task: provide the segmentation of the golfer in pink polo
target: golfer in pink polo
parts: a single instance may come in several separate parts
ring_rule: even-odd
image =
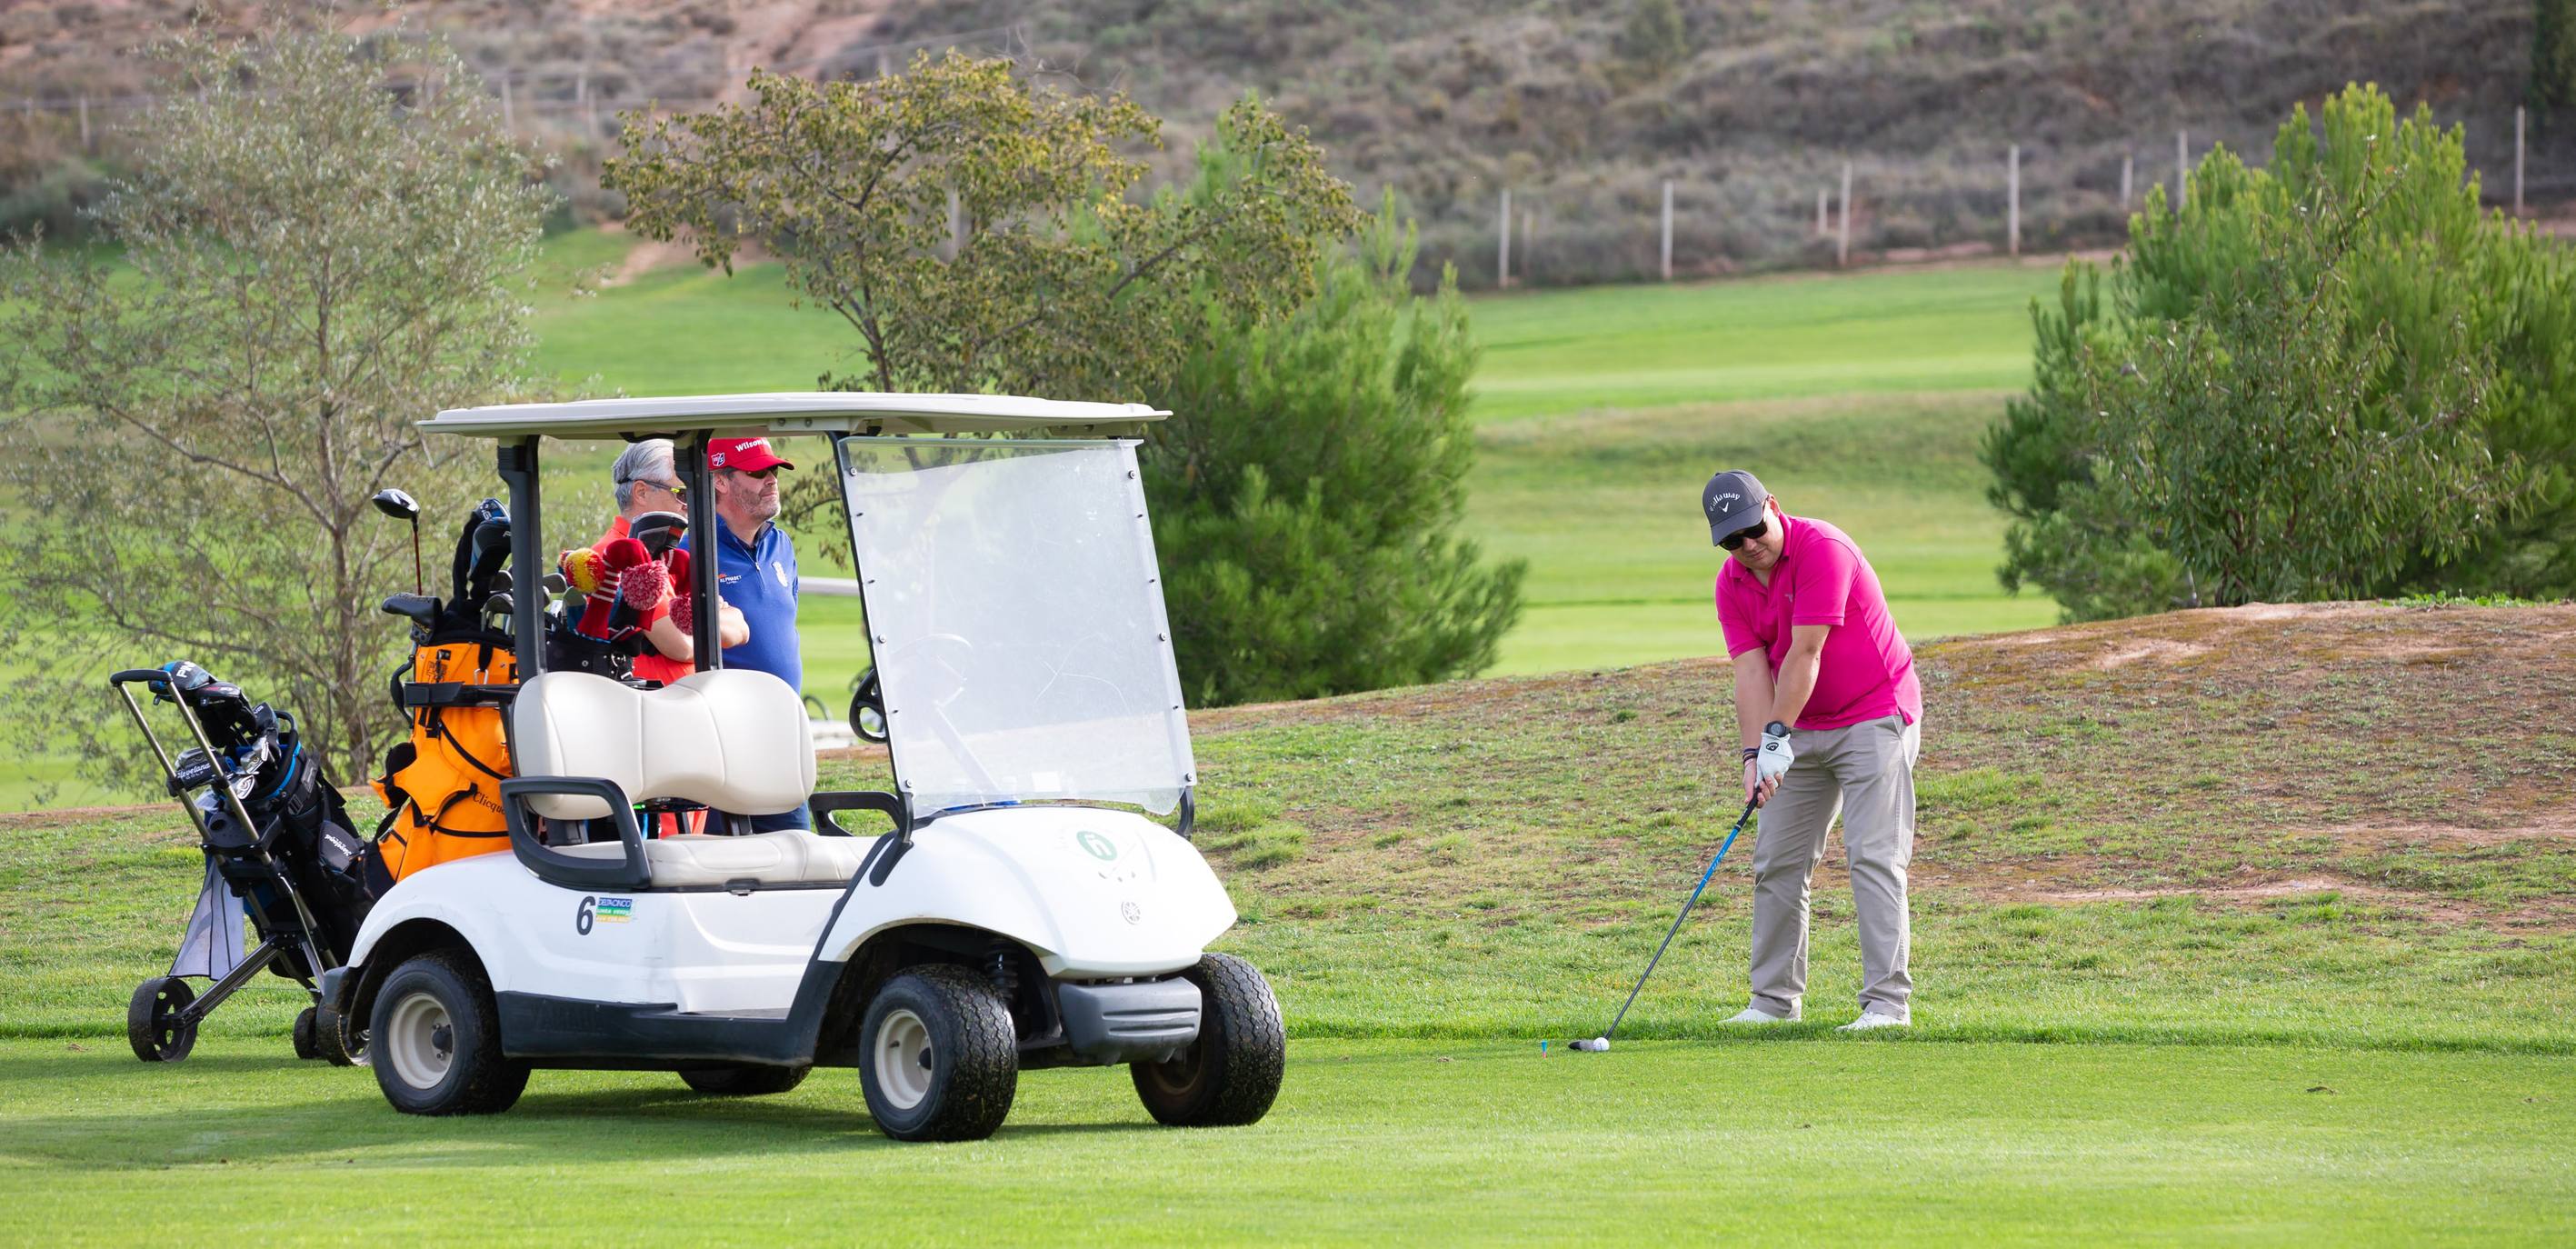
[[[1715,603],[1734,672],[1746,798],[1762,807],[1754,850],[1755,893],[1749,1006],[1730,1023],[1770,1025],[1800,1018],[1807,977],[1811,881],[1837,813],[1841,816],[1862,948],[1861,1014],[1844,1031],[1910,1025],[1908,870],[1914,833],[1915,799],[1912,771],[1920,749],[1921,694],[1909,647],[1890,616],[1878,578],[1852,539],[1827,522],[1787,515],[1748,471],[1715,474],[1702,492],[1713,542],[1730,555],[1715,581]]]

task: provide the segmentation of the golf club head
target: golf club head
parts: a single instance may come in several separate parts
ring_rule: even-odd
[[[561,595],[569,584],[560,572],[549,571],[541,578],[540,585],[546,595]]]
[[[1609,1048],[1609,1040],[1605,1037],[1597,1037],[1592,1039],[1578,1040],[1572,1043],[1572,1048],[1580,1051],[1591,1052],[1606,1052]]]
[[[491,583],[492,589],[496,592],[505,593],[514,589],[514,580],[509,569],[504,568],[494,572]]]
[[[416,522],[420,509],[418,503],[406,492],[397,488],[387,488],[372,495],[371,502],[380,512],[393,518]]]

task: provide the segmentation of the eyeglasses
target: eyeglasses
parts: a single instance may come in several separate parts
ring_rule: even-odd
[[[675,480],[669,483],[654,481],[645,482],[660,489],[680,500],[685,501],[687,494],[687,488],[685,484]]]
[[[778,466],[774,465],[760,470],[725,469],[724,471],[740,477],[747,477],[763,481],[771,480],[777,475]]]
[[[1747,528],[1728,535],[1719,540],[1718,545],[1721,549],[1731,552],[1737,550],[1746,542],[1762,538],[1767,533],[1768,525],[1767,519]]]

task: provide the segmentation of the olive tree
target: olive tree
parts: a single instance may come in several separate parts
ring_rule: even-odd
[[[1202,300],[1252,320],[1299,306],[1312,292],[1317,257],[1356,227],[1361,216],[1311,140],[1253,98],[1224,112],[1188,183],[1149,197],[1136,193],[1148,166],[1134,154],[1159,143],[1159,123],[1127,97],[1057,92],[1021,74],[1010,61],[980,59],[918,56],[904,74],[827,84],[755,70],[746,102],[663,118],[626,113],[628,153],[607,162],[603,182],[628,198],[630,231],[658,241],[686,237],[704,263],[725,268],[753,241],[778,257],[792,292],[839,315],[853,330],[861,357],[856,374],[823,377],[821,385],[896,392],[1024,392],[1076,399],[1145,400],[1206,331]],[[829,503],[828,483],[814,478],[791,485],[790,515]]]
[[[398,720],[383,700],[405,638],[373,604],[413,580],[408,533],[369,507],[375,490],[399,483],[441,516],[489,466],[478,454],[427,445],[412,423],[442,407],[512,397],[526,389],[527,273],[548,199],[460,61],[442,44],[401,33],[367,39],[277,26],[246,42],[191,32],[159,48],[185,87],[139,123],[151,133],[136,170],[96,210],[98,233],[113,249],[69,251],[23,240],[5,259],[0,472],[9,514],[0,528],[0,628],[16,695],[44,712],[8,717],[24,748],[85,753],[102,781],[138,764],[98,672],[189,658],[296,713],[341,784],[361,778]]]

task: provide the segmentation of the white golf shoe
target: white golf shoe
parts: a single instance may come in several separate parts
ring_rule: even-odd
[[[1853,1021],[1835,1029],[1841,1032],[1855,1032],[1886,1028],[1909,1028],[1911,1021],[1875,1011],[1866,1011]]]
[[[1749,1006],[1744,1010],[1722,1022],[1729,1024],[1762,1025],[1794,1022],[1790,1017],[1770,1014],[1756,1007]]]

